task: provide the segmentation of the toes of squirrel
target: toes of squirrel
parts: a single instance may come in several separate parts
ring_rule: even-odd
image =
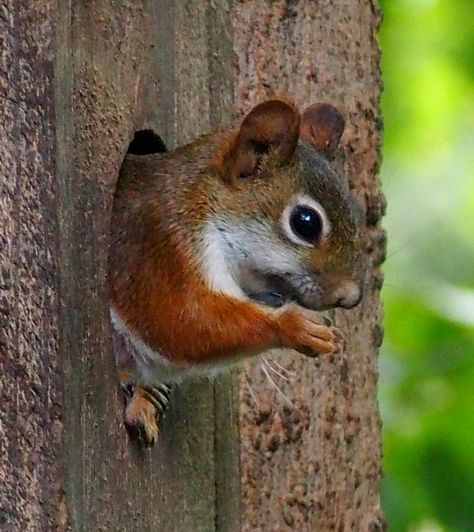
[[[156,443],[158,436],[158,421],[168,407],[171,391],[170,387],[163,384],[158,383],[152,386],[137,386],[130,382],[122,383],[122,390],[126,401],[124,422],[129,433],[132,439],[139,441],[143,446],[150,447]]]
[[[139,441],[144,447],[151,447],[156,443],[158,436],[158,432],[157,411],[156,406],[140,393],[136,393],[138,386],[125,409],[125,417],[124,419],[125,425],[132,439]]]
[[[341,352],[343,347],[343,339],[339,330],[335,327],[330,325],[330,321],[317,312],[294,305],[287,305],[278,316],[278,323],[281,332],[283,344],[311,357],[332,353],[336,354]]]

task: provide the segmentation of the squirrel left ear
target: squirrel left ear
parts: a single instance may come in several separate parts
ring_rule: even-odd
[[[345,127],[345,121],[342,115],[335,107],[330,104],[324,103],[317,103],[308,107],[304,112],[302,118],[300,136],[301,139],[308,142],[327,155],[331,155],[337,147],[341,136]]]
[[[225,175],[230,178],[243,177],[250,175],[256,171],[261,156],[274,149],[277,157],[277,162],[282,165],[289,161],[296,148],[300,130],[300,115],[297,109],[291,104],[278,100],[268,100],[258,105],[245,117],[235,138],[231,144],[220,157],[220,165]]]

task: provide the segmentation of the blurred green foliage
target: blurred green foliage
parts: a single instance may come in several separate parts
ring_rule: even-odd
[[[385,87],[382,102],[385,124],[384,160],[382,178],[389,205],[385,223],[389,236],[383,295],[385,307],[385,341],[380,358],[381,385],[380,397],[384,430],[384,477],[382,499],[390,531],[474,531],[474,0],[386,0],[380,2],[385,15],[380,34],[383,76]]]

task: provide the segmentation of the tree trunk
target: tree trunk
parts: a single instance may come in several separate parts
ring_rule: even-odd
[[[383,256],[384,237],[377,225],[384,207],[377,177],[380,137],[378,48],[375,35],[380,16],[374,2],[294,0],[252,2],[248,0],[118,1],[1,0],[0,121],[0,530],[223,531],[252,530],[377,530],[382,524],[378,494],[380,475],[380,422],[376,404],[377,350],[381,340],[378,266]],[[335,320],[344,332],[348,346],[344,355],[319,361],[281,356],[273,368],[290,381],[269,370],[288,400],[275,390],[256,363],[240,374],[211,381],[190,382],[180,388],[162,425],[158,447],[144,451],[129,443],[122,421],[122,406],[115,382],[105,286],[108,232],[113,188],[123,157],[136,129],[152,128],[171,148],[215,127],[226,125],[265,97],[283,89],[301,106],[320,100],[334,102],[348,119],[338,165],[348,174],[355,191],[367,209],[367,247],[373,261],[365,303],[353,311],[335,312]]]

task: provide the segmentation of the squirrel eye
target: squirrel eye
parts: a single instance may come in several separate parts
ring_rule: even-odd
[[[321,237],[323,229],[323,221],[320,214],[315,210],[310,207],[304,206],[297,206],[290,215],[289,223],[292,230],[296,236],[309,243],[312,244],[316,243]]]

